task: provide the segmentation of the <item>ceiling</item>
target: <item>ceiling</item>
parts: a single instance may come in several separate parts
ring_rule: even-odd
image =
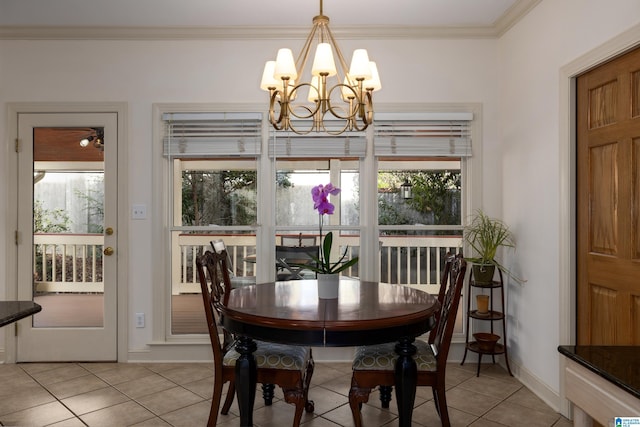
[[[229,27],[284,28],[309,28],[313,17],[319,13],[320,0],[121,0],[0,0],[0,38],[17,38],[21,35],[25,38],[25,29],[44,31],[43,28],[59,27],[88,29],[120,27],[139,28],[173,28],[196,27],[201,28]],[[323,13],[330,17],[332,29],[353,27],[386,29],[404,27],[419,29],[466,29],[467,33],[472,30],[481,35],[500,35],[541,0],[323,0]]]

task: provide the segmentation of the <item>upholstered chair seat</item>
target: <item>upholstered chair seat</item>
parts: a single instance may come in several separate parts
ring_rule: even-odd
[[[298,370],[304,373],[311,358],[311,351],[309,347],[296,346],[286,345],[256,340],[257,349],[253,354],[258,369]],[[232,345],[230,350],[223,356],[223,366],[234,366],[240,355]]]
[[[395,350],[396,343],[386,343],[378,345],[362,346],[357,348],[353,363],[353,370],[356,371],[362,370],[371,371],[379,370],[384,371],[391,371],[395,370],[395,366],[398,356]],[[416,340],[413,344],[417,347],[417,353],[412,357],[416,362],[418,371],[435,371],[437,367],[436,357],[433,352],[429,344],[421,340]]]

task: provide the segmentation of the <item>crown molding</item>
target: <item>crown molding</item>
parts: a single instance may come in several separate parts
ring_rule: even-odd
[[[0,26],[0,40],[237,40],[260,39],[305,39],[308,35],[309,27],[256,27],[244,26],[222,27],[102,27],[54,26]],[[421,39],[444,38],[495,38],[499,35],[493,27],[429,27],[387,26],[354,26],[348,27],[331,28],[335,36],[344,39]]]
[[[504,34],[518,22],[531,11],[535,7],[543,0],[518,0],[497,20],[494,22],[493,26],[498,38]]]
[[[26,26],[0,26],[0,40],[207,40],[306,39],[310,27],[240,26],[218,26],[212,27],[194,26]],[[334,35],[342,39],[457,39],[498,38],[507,31],[535,7],[542,0],[518,0],[491,26],[434,27],[420,26],[355,26],[331,27]]]

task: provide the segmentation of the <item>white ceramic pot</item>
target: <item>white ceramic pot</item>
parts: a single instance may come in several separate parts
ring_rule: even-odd
[[[323,274],[317,273],[318,289],[318,297],[321,299],[337,299],[339,292],[339,274]]]

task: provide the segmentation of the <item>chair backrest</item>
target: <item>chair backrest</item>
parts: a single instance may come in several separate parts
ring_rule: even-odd
[[[221,254],[224,250],[227,255],[226,264],[230,277],[234,277],[235,273],[234,269],[233,262],[229,253],[226,249],[226,245],[222,239],[217,239],[219,240],[214,240],[210,242],[211,246],[216,254]]]
[[[304,235],[304,237],[302,233],[297,234],[299,235],[282,235],[280,243],[283,246],[294,246],[301,247],[312,246],[316,246],[316,242],[317,240],[316,236],[312,235]]]
[[[456,255],[450,266],[448,284],[447,289],[443,296],[439,318],[436,328],[436,333],[432,345],[436,354],[438,365],[445,364],[447,359],[457,315],[462,290],[466,271],[466,262],[461,255]]]
[[[220,253],[208,251],[196,258],[196,265],[200,283],[206,318],[209,333],[214,355],[214,364],[222,366],[222,358],[233,342],[233,337],[228,331],[223,329],[223,340],[220,342],[220,306],[228,303],[229,293],[231,289],[230,279],[227,266],[227,252],[224,250]]]
[[[447,286],[449,282],[449,278],[452,264],[456,256],[450,252],[446,252],[444,266],[442,271],[439,291],[437,299],[441,306],[442,306],[445,294],[447,290]],[[437,334],[441,311],[436,314],[436,326],[431,331],[428,338],[428,343],[433,344],[435,340]]]

